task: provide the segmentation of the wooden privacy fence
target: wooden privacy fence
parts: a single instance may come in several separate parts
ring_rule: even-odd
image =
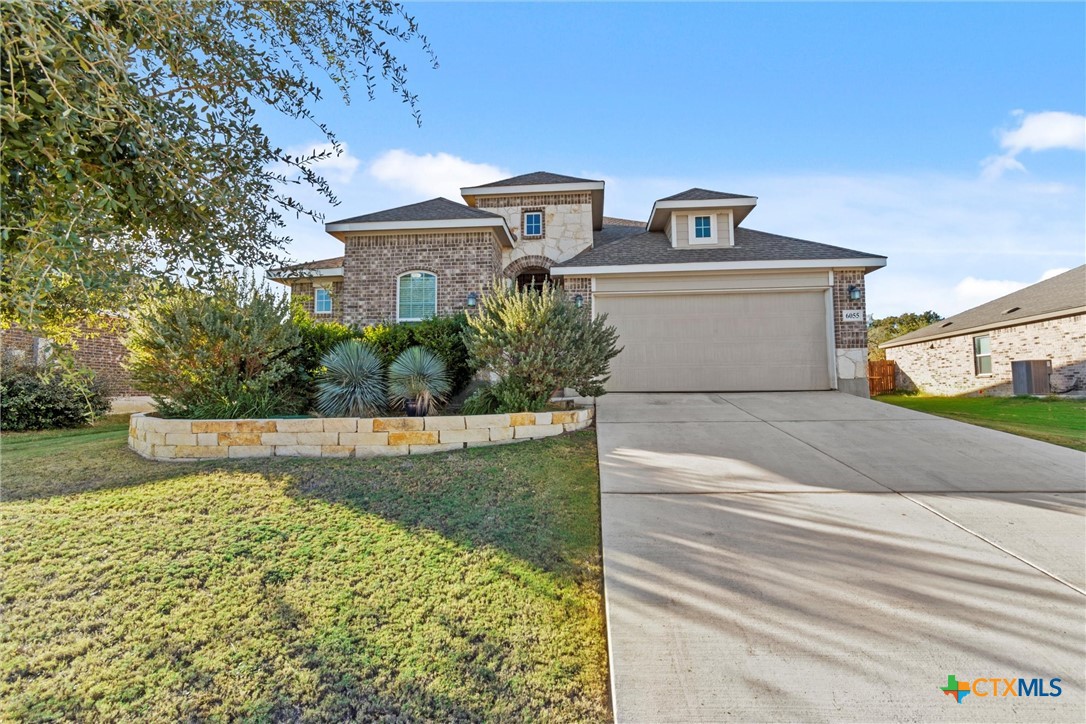
[[[869,391],[872,397],[877,395],[891,393],[895,388],[895,375],[896,365],[894,361],[888,360],[873,360],[868,362],[868,369]]]

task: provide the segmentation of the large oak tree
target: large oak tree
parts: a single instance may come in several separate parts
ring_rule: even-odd
[[[0,187],[0,239],[4,261],[0,275],[0,321],[64,340],[78,322],[101,310],[123,308],[135,290],[185,279],[189,284],[216,277],[232,266],[260,267],[277,263],[285,241],[282,230],[284,214],[317,215],[290,194],[291,183],[306,183],[333,202],[333,192],[312,167],[327,154],[291,155],[278,147],[256,120],[258,108],[268,108],[312,125],[338,151],[335,135],[311,112],[323,85],[336,88],[348,104],[356,85],[371,97],[385,83],[418,115],[415,96],[407,89],[406,67],[391,47],[419,47],[436,68],[432,52],[412,17],[398,3],[325,0],[298,2],[203,0],[24,0],[2,4]]]

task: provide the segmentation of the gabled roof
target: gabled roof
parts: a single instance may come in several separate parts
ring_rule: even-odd
[[[515,186],[584,183],[590,183],[598,180],[573,177],[549,172],[537,171],[479,185],[475,188]]]
[[[476,186],[460,188],[461,194],[469,206],[476,207],[478,197],[513,196],[528,194],[563,193],[578,193],[587,192],[591,194],[591,204],[593,231],[599,231],[602,227],[602,220],[605,182],[601,180],[586,179],[547,172],[537,171],[508,178]]]
[[[268,278],[279,281],[309,277],[318,277],[341,276],[343,272],[344,256],[329,258],[284,266],[280,268],[268,270]]]
[[[692,188],[677,194],[657,200],[654,204],[646,227],[648,231],[658,232],[663,231],[673,213],[680,213],[696,209],[711,209],[728,210],[732,215],[736,227],[745,219],[757,204],[757,197],[715,191],[698,188]]]
[[[1063,316],[1086,311],[1086,264],[1053,277],[909,333],[883,343],[880,347],[886,348],[1023,323],[1027,320],[1034,321]]]
[[[683,265],[700,264],[756,263],[767,262],[808,262],[843,261],[858,267],[877,268],[884,265],[886,257],[879,255],[738,227],[734,231],[735,247],[674,248],[662,232],[643,232],[586,250],[553,268],[552,273],[567,269],[610,267],[613,273],[622,273],[624,268],[665,265],[675,265],[675,270],[681,270]]]
[[[645,222],[611,217],[602,217],[602,228],[593,232],[593,246],[599,246],[644,232]]]
[[[662,201],[711,200],[753,198],[750,195],[726,193],[698,188],[692,188],[674,195],[658,200]]]
[[[426,201],[331,222],[325,225],[326,232],[344,241],[346,233],[355,232],[441,230],[492,227],[501,243],[508,247],[512,246],[513,236],[503,216],[439,197]]]
[[[438,197],[430,200],[330,222],[326,226],[342,224],[405,221],[421,221],[456,220],[482,218],[503,218],[499,215],[475,208],[442,197]]]

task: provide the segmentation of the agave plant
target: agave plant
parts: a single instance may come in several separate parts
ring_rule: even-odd
[[[372,345],[356,340],[346,340],[338,344],[323,356],[321,362],[324,369],[317,377],[317,409],[322,415],[332,417],[360,417],[371,416],[378,412],[386,400],[386,383],[384,366]]]
[[[405,408],[409,416],[424,416],[445,401],[451,389],[451,381],[443,361],[431,351],[422,346],[415,346],[405,350],[393,361],[389,368],[389,397],[394,406]]]

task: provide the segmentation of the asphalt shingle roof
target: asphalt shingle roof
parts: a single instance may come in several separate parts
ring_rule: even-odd
[[[593,233],[593,242],[595,247],[642,233],[645,228],[645,222],[611,217],[602,217],[602,228]]]
[[[679,193],[659,200],[660,201],[713,200],[732,199],[745,198],[753,198],[748,195],[720,192],[698,188],[692,188]]]
[[[480,184],[478,188],[489,187],[557,184],[572,183],[584,183],[593,182],[597,180],[580,178],[540,171],[536,171],[485,184]]]
[[[312,261],[295,264],[282,267],[279,271],[315,270],[319,270],[341,268],[344,263],[344,256],[341,256],[332,258]]]
[[[673,248],[665,235],[659,232],[642,232],[588,249],[555,267],[607,266],[717,262],[884,258],[879,255],[739,227],[734,230],[735,246],[708,248]]]
[[[957,330],[963,331],[988,327],[1005,326],[1017,319],[1047,315],[1058,316],[1061,312],[1086,306],[1086,264],[1064,273],[952,316],[944,320],[888,341],[882,346],[897,346],[901,344],[916,342],[935,337],[952,335]]]
[[[381,222],[398,222],[452,220],[484,218],[502,218],[500,215],[471,207],[441,197],[430,200],[331,222],[329,224]]]

